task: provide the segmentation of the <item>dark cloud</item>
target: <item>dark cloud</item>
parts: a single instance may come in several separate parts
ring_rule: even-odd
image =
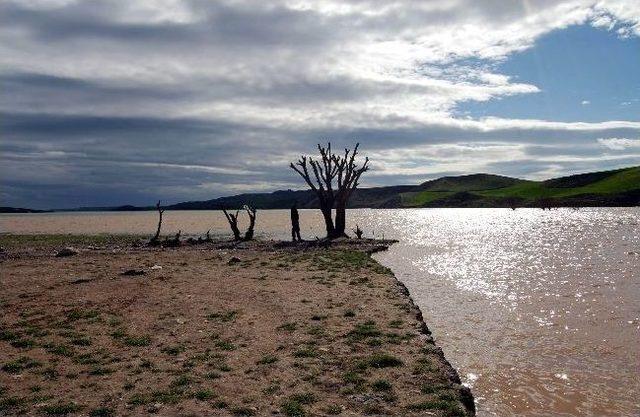
[[[458,103],[471,100],[484,101],[514,94],[535,94],[536,87],[514,83],[492,73],[496,59],[530,46],[541,33],[586,21],[589,7],[577,3],[539,2],[526,11],[519,2],[388,2],[384,1],[316,2],[297,8],[279,1],[261,3],[193,0],[180,2],[106,0],[102,1],[36,2],[7,1],[0,3],[0,167],[2,204],[42,208],[147,203],[157,200],[205,199],[238,192],[302,187],[300,181],[286,165],[300,153],[314,152],[316,143],[331,140],[337,148],[360,141],[363,153],[377,157],[365,185],[417,183],[434,176],[479,171],[534,177],[571,171],[638,163],[637,148],[610,149],[597,142],[599,138],[640,138],[640,123],[567,124],[536,121],[457,120],[451,112]],[[535,14],[540,26],[530,25],[530,13]],[[468,35],[468,30],[484,34],[480,39]]]

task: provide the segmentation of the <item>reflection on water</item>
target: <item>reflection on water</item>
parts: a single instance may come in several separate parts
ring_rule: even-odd
[[[539,210],[476,209],[352,210],[347,214],[353,228],[357,222],[368,236],[395,238],[401,240],[387,252],[376,254],[377,259],[391,268],[408,287],[449,360],[457,367],[465,383],[473,388],[481,416],[539,415],[596,416],[639,416],[638,397],[640,393],[640,241],[639,209]],[[82,213],[1,216],[1,230],[19,233],[153,233],[156,218],[153,212],[136,213]],[[226,224],[221,212],[166,212],[165,231],[174,233],[180,228],[185,234],[226,233]],[[257,228],[265,237],[285,238],[289,236],[288,210],[259,211]],[[301,211],[301,222],[305,237],[322,236],[322,220],[318,211]]]

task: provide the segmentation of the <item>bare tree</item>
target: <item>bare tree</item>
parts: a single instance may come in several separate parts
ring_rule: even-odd
[[[363,233],[362,229],[360,229],[359,225],[356,224],[356,228],[354,229],[352,229],[358,239],[362,239]]]
[[[160,205],[161,201],[159,200],[156,205],[156,207],[159,216],[157,228],[156,232],[154,236],[151,240],[152,244],[158,242],[160,236],[162,220],[165,209],[162,209]]]
[[[252,240],[254,235],[254,230],[256,218],[256,214],[257,210],[254,208],[247,205],[245,205],[244,208],[246,211],[249,217],[250,223],[248,228],[245,233],[244,240],[247,241]]]
[[[518,198],[514,197],[508,197],[504,199],[504,203],[510,208],[515,211],[518,207],[520,202]]]
[[[226,217],[234,236],[234,241],[248,241],[253,239],[254,235],[255,224],[256,218],[257,209],[247,205],[244,205],[243,208],[247,213],[249,217],[249,225],[243,237],[242,236],[238,224],[238,217],[241,210],[236,210],[235,214],[231,213],[228,213],[226,209],[222,209]]]
[[[353,150],[345,149],[344,156],[332,153],[330,142],[326,147],[318,146],[321,159],[317,160],[303,155],[295,164],[291,162],[290,167],[300,175],[311,189],[317,196],[323,216],[327,233],[327,238],[331,239],[346,236],[345,229],[346,206],[349,198],[355,189],[362,174],[368,170],[368,157],[361,166],[355,162],[359,144],[357,144]],[[332,216],[332,210],[335,206],[336,212],[335,224]]]
[[[239,210],[236,210],[236,214],[228,213],[226,209],[222,208],[223,212],[229,224],[234,236],[234,240],[236,241],[240,241],[241,237],[240,232],[238,226],[238,220]]]

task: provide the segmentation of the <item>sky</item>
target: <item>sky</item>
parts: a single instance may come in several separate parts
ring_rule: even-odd
[[[331,141],[335,149],[359,142],[361,153],[371,158],[371,170],[363,176],[362,186],[413,184],[441,176],[482,172],[537,179],[640,164],[640,6],[637,0],[513,0],[390,1],[386,0],[267,1],[141,0],[76,1],[70,0],[0,0],[0,205],[36,208],[65,208],[85,206],[151,205],[159,199],[168,202],[209,199],[231,194],[305,188],[301,180],[287,165],[301,154],[313,154],[317,143]]]

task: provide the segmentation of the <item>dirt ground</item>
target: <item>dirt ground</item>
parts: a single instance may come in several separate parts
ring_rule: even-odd
[[[472,416],[470,396],[425,330],[420,314],[391,272],[371,259],[367,252],[380,243],[338,244],[328,248],[281,247],[274,243],[240,244],[216,243],[171,249],[131,247],[131,240],[113,241],[107,239],[44,237],[37,238],[2,236],[0,260],[0,415],[85,415],[90,416],[189,415],[253,416],[394,415]],[[73,243],[80,253],[66,257],[55,257],[56,250]],[[142,275],[122,275],[129,269]]]

